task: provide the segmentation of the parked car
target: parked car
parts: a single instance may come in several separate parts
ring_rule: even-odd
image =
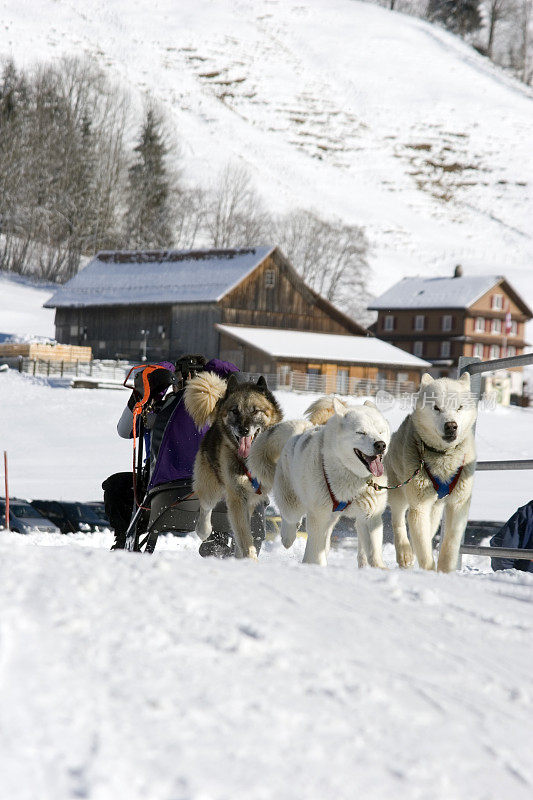
[[[107,528],[111,528],[111,524],[108,518],[105,510],[105,506],[104,502],[100,501],[91,501],[86,504],[87,505],[94,509],[95,512],[101,520],[103,525]]]
[[[31,505],[52,520],[59,528],[62,533],[83,532],[94,532],[107,530],[110,526],[107,518],[103,517],[99,510],[88,503],[44,500],[33,500]]]
[[[9,504],[9,527],[11,531],[23,534],[35,532],[56,533],[60,532],[59,528],[49,519],[27,501],[15,498],[11,498]],[[6,503],[4,498],[0,498],[0,529],[6,529]]]

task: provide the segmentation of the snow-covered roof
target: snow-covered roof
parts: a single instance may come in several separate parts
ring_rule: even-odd
[[[369,308],[373,310],[431,308],[467,308],[501,280],[503,276],[489,275],[474,275],[459,277],[435,277],[431,278],[415,277],[406,277],[397,283],[373,301]]]
[[[194,251],[149,251],[101,252],[82,270],[72,279],[58,289],[44,305],[48,308],[148,304],[167,304],[201,302],[216,302],[245,278],[274,250],[272,246],[239,249]]]
[[[416,368],[420,369],[430,367],[430,363],[377,338],[369,336],[357,336],[300,331],[283,329],[237,326],[218,324],[215,326],[222,332],[275,358],[299,359],[351,363],[356,364],[391,365]]]

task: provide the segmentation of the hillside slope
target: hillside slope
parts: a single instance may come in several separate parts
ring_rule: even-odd
[[[533,104],[529,92],[453,36],[419,20],[351,0],[227,0],[218,3],[211,0],[138,0],[134,5],[120,0],[4,0],[2,5],[3,31],[0,54],[25,64],[67,53],[88,53],[132,91],[133,105],[139,105],[141,91],[159,99],[167,109],[183,144],[187,178],[205,183],[229,159],[246,165],[272,210],[284,210],[299,205],[366,226],[372,245],[373,288],[377,293],[405,274],[446,273],[460,260],[468,271],[505,273],[526,297],[533,298],[531,219],[533,215],[533,161],[529,152],[533,134]]]

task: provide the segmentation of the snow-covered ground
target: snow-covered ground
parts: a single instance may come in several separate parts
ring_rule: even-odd
[[[352,551],[334,551],[327,569],[300,565],[303,543],[298,539],[295,552],[283,552],[278,542],[267,546],[258,563],[202,561],[192,537],[160,543],[154,556],[108,552],[106,537],[58,537],[55,541],[4,534],[0,539],[0,798],[7,800],[350,800],[357,796],[366,800],[529,800],[533,789],[531,750],[533,699],[531,688],[533,575],[515,572],[483,574],[470,567],[451,575],[357,569]],[[392,567],[391,545],[385,556]]]
[[[302,206],[365,226],[371,242],[372,289],[378,294],[404,275],[450,274],[458,261],[470,272],[506,275],[527,300],[533,298],[532,244],[533,168],[530,144],[533,139],[533,94],[449,33],[422,21],[354,0],[179,0],[84,0],[2,0],[0,54],[24,65],[69,54],[89,54],[131,94],[131,105],[139,110],[143,92],[162,103],[182,143],[184,176],[206,185],[228,160],[246,166],[272,212]]]
[[[42,308],[43,303],[50,297],[53,290],[53,284],[36,286],[35,283],[14,274],[0,271],[0,342],[5,338],[10,338],[23,340],[29,337],[41,337],[54,338],[55,334],[54,321],[54,310]]]

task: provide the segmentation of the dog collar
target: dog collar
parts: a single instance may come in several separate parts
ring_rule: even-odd
[[[435,453],[443,455],[449,452],[459,446],[460,442],[457,443],[454,447],[443,450],[439,450],[429,445],[420,437],[420,439],[422,446],[422,450],[428,450]]]

